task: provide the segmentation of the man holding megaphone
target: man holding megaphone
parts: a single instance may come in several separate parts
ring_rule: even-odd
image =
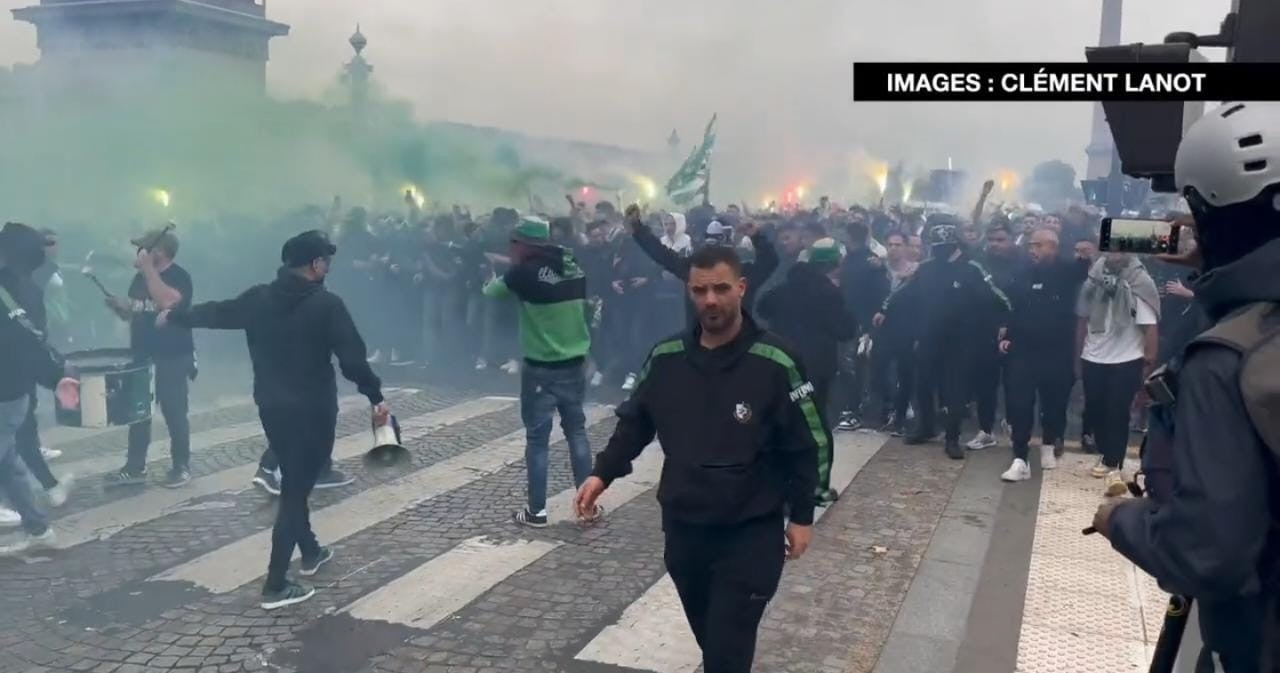
[[[330,360],[335,356],[343,373],[371,403],[374,427],[386,425],[391,415],[381,392],[381,383],[367,362],[366,347],[343,301],[323,287],[332,256],[338,251],[323,231],[311,230],[289,239],[282,248],[282,265],[274,282],[252,287],[235,299],[198,304],[187,310],[164,311],[156,317],[159,325],[245,330],[254,373],[254,397],[271,450],[277,454],[282,475],[280,504],[274,529],[267,579],[262,594],[262,608],[270,610],[305,601],[315,594],[313,588],[290,580],[286,574],[295,545],[301,550],[301,575],[314,576],[321,565],[333,558],[333,550],[320,546],[310,526],[307,500],[321,472],[329,464],[334,444],[338,406],[335,374]]]

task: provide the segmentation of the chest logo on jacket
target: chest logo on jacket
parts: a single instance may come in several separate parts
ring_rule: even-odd
[[[744,424],[750,422],[752,415],[752,410],[749,404],[745,402],[740,402],[735,406],[734,417],[739,423]]]
[[[549,267],[543,267],[538,270],[537,277],[540,282],[553,285],[562,282],[563,278]]]

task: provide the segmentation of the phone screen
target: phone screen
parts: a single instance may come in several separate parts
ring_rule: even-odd
[[[1177,253],[1179,249],[1180,226],[1168,221],[1147,219],[1107,218],[1103,220],[1099,240],[1101,251],[1144,255]]]

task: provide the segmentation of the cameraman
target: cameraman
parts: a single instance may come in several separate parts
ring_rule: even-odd
[[[1232,103],[1207,114],[1188,131],[1178,150],[1174,176],[1194,215],[1198,250],[1183,261],[1198,263],[1204,272],[1192,286],[1214,327],[1194,339],[1181,355],[1147,381],[1156,399],[1143,460],[1150,498],[1107,502],[1099,508],[1093,523],[1118,551],[1156,578],[1164,589],[1196,600],[1203,645],[1196,671],[1234,673],[1279,671],[1280,634],[1277,630],[1277,581],[1280,577],[1280,486],[1276,451],[1280,449],[1280,419],[1273,390],[1280,354],[1273,317],[1280,298],[1280,179],[1280,104]]]

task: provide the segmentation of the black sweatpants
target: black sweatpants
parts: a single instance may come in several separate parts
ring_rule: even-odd
[[[703,654],[704,673],[750,673],[756,645],[758,626],[766,606],[776,592],[784,564],[785,548],[782,516],[777,514],[731,526],[700,526],[684,524],[668,519],[664,521],[666,566],[679,594],[686,617]]]
[[[1042,444],[1056,446],[1064,440],[1068,402],[1074,381],[1073,356],[1070,346],[1058,349],[1034,347],[1011,351],[1006,363],[1007,375],[1006,400],[1007,415],[1012,429],[1011,443],[1015,458],[1027,459],[1029,442],[1035,423],[1035,411],[1038,398],[1042,433]]]
[[[155,391],[157,401],[169,432],[172,467],[176,469],[188,469],[190,460],[189,389],[189,378],[194,370],[193,355],[175,357],[158,357],[154,359]],[[152,423],[150,418],[129,426],[128,441],[128,456],[125,469],[135,474],[146,468],[148,448],[152,438]]]
[[[18,429],[15,438],[17,452],[27,468],[38,481],[45,490],[51,489],[59,483],[51,471],[40,450],[41,444],[39,437],[36,415],[36,408],[38,401],[38,395],[33,391],[29,396],[30,402],[26,416],[22,424]]]
[[[315,558],[320,548],[310,525],[308,499],[322,468],[331,458],[335,438],[337,410],[336,405],[330,408],[259,408],[259,415],[269,444],[279,459],[281,472],[281,490],[276,521],[273,530],[266,589],[274,591],[283,586],[294,549],[298,548],[304,558]]]
[[[1008,400],[1009,390],[1008,368],[1006,358],[1000,357],[997,344],[989,344],[991,353],[984,353],[978,360],[974,370],[974,399],[976,403],[978,424],[981,431],[989,434],[993,433],[998,409],[998,402],[1001,389],[1003,389],[1006,397],[1006,410],[1010,404]]]
[[[1134,398],[1142,384],[1144,360],[1138,359],[1129,362],[1113,364],[1100,364],[1087,361],[1082,362],[1082,373],[1085,395],[1086,412],[1096,444],[1106,466],[1117,470],[1121,465],[1128,447],[1130,411]]]
[[[921,343],[917,351],[917,386],[916,393],[918,429],[922,434],[933,435],[937,426],[937,413],[940,409],[947,440],[958,440],[962,423],[965,417],[973,388],[970,372],[972,368],[972,350],[960,347]]]
[[[813,400],[818,410],[828,445],[832,449],[828,454],[833,462],[834,458],[834,439],[832,431],[831,389],[835,375],[831,374],[811,375],[811,381],[814,387]],[[819,492],[826,492],[830,487],[830,480],[831,464],[827,464],[825,469],[819,465],[819,481],[818,488]]]

